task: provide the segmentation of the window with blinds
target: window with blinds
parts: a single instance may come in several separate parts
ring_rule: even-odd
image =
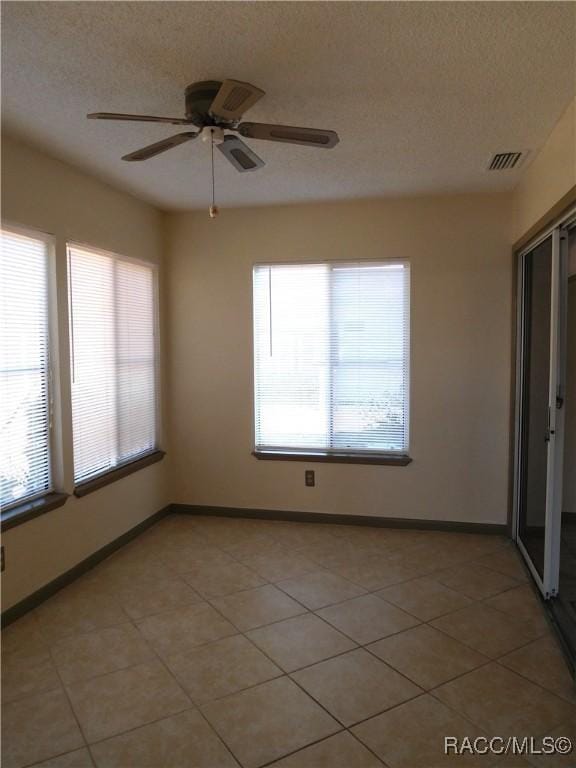
[[[0,477],[0,506],[4,509],[51,491],[50,445],[50,393],[48,298],[48,240],[2,228],[0,262],[0,400],[1,404]]]
[[[254,268],[255,441],[257,450],[359,454],[406,454],[408,450],[409,394],[409,265],[403,262],[362,262],[354,263],[259,265]]]
[[[110,254],[69,244],[68,257],[74,469],[75,482],[79,484],[153,451],[157,445],[156,277],[154,267]]]

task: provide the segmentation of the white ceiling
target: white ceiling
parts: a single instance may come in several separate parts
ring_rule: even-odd
[[[191,142],[143,163],[122,163],[121,155],[179,131],[175,126],[87,121],[85,115],[89,110],[182,115],[184,86],[196,80],[233,78],[253,82],[268,93],[247,115],[248,120],[336,129],[341,142],[333,151],[266,142],[249,142],[268,164],[258,172],[239,174],[216,152],[217,199],[223,206],[505,188],[517,182],[519,171],[486,172],[487,161],[494,151],[540,148],[575,92],[576,4],[559,2],[150,2],[6,2],[2,3],[3,122],[7,130],[165,209],[204,207],[209,199],[209,161],[207,145]]]

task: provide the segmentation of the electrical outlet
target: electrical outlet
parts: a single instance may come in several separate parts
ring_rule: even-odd
[[[0,546],[0,571],[4,572],[5,568],[5,551],[4,546]]]
[[[315,471],[313,470],[306,470],[305,473],[305,485],[308,487],[314,487],[315,485]]]

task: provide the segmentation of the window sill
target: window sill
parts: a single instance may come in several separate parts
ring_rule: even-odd
[[[24,523],[65,504],[68,498],[68,494],[57,492],[50,492],[43,496],[20,504],[2,512],[1,519],[1,531],[3,532]]]
[[[164,458],[165,451],[157,450],[140,458],[120,466],[112,470],[80,484],[74,488],[74,495],[77,497],[82,497],[98,490],[150,465],[159,462]]]
[[[302,461],[311,462],[341,463],[352,464],[365,464],[399,466],[405,466],[411,463],[412,459],[407,455],[373,454],[365,454],[327,453],[254,450],[251,455],[260,460]]]

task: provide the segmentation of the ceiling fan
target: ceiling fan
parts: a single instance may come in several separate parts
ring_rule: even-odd
[[[119,120],[164,123],[176,125],[192,125],[200,130],[182,132],[125,155],[122,159],[128,161],[139,161],[146,160],[185,142],[201,137],[217,147],[232,165],[240,172],[252,171],[265,166],[264,161],[246,144],[236,134],[246,138],[290,143],[313,147],[332,148],[340,141],[337,132],[326,130],[240,121],[244,113],[265,95],[264,91],[249,83],[229,79],[222,81],[204,81],[191,84],[185,89],[185,117],[177,118],[100,112],[86,115],[91,119]]]

